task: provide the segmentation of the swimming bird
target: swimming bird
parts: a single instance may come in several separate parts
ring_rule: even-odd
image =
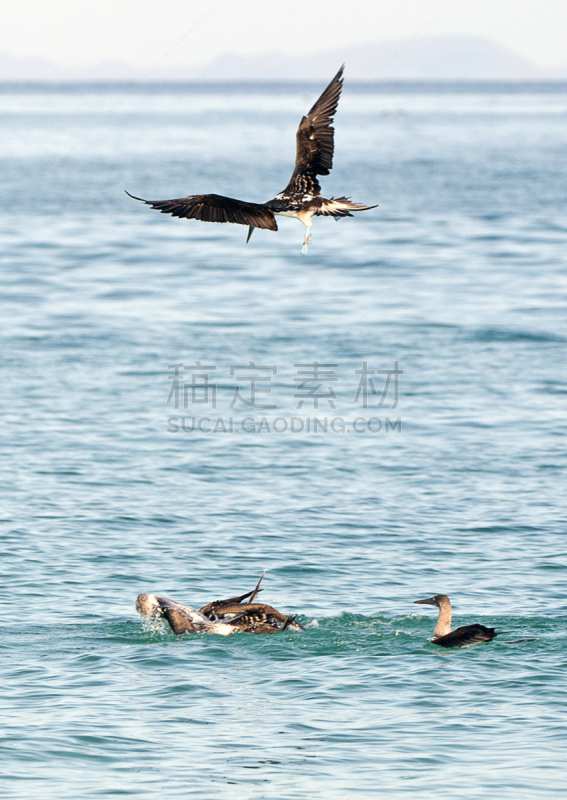
[[[294,616],[286,615],[269,605],[254,602],[260,590],[260,584],[264,575],[263,573],[255,588],[251,591],[237,597],[208,603],[199,610],[181,604],[168,598],[145,594],[138,595],[136,606],[138,612],[144,615],[165,618],[175,634],[202,632],[229,635],[239,631],[256,634],[278,633],[287,630],[304,630],[303,626],[295,620]]]
[[[195,195],[171,200],[157,201],[146,200],[127,193],[131,197],[172,216],[211,222],[249,225],[247,243],[255,227],[278,231],[275,216],[295,217],[307,227],[301,254],[306,255],[310,244],[310,232],[313,216],[331,216],[338,220],[355,212],[368,210],[378,206],[355,203],[346,197],[323,199],[317,176],[328,175],[333,165],[334,143],[334,129],[332,125],[343,83],[343,65],[308,113],[301,121],[296,136],[296,159],[293,174],[285,189],[266,202],[254,203],[214,194]]]
[[[433,605],[439,607],[439,613],[433,636],[432,643],[443,647],[464,647],[490,641],[503,632],[496,632],[494,628],[489,628],[479,624],[466,625],[451,631],[451,621],[452,613],[450,599],[445,595],[437,595],[426,599],[413,601],[417,604]]]

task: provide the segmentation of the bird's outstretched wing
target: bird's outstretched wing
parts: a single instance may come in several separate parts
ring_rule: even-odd
[[[320,187],[316,175],[328,175],[332,167],[334,148],[334,129],[332,125],[334,115],[336,111],[343,83],[343,65],[308,113],[301,121],[296,136],[297,147],[295,168],[289,183],[283,193],[300,193],[316,195],[320,193]]]
[[[278,229],[273,212],[264,205],[242,201],[235,199],[213,194],[190,196],[182,198],[160,201],[151,201],[136,197],[126,192],[131,197],[147,204],[163,213],[168,213],[172,216],[210,222],[239,224],[276,231]]]

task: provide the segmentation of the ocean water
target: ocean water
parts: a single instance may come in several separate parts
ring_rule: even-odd
[[[305,229],[295,220],[279,219],[279,232],[256,231],[247,246],[245,227],[172,219],[128,198],[123,191],[155,200],[209,191],[261,202],[284,188],[291,172],[296,125],[323,87],[5,87],[0,91],[1,229],[1,647],[3,798],[57,800],[115,797],[249,800],[307,798],[561,798],[566,796],[566,580],[567,98],[560,90],[387,91],[347,83],[336,120],[335,168],[322,182],[323,193],[381,205],[350,220],[316,219],[309,256],[299,254]],[[297,616],[307,630],[272,636],[182,636],[138,618],[134,605],[138,592],[158,592],[194,606],[251,589],[265,569],[263,600]],[[452,597],[455,626],[477,621],[510,633],[474,649],[443,651],[430,644],[436,610],[412,602],[438,592]]]

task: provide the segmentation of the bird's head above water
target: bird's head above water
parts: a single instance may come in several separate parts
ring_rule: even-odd
[[[158,617],[163,615],[159,602],[155,595],[147,594],[143,593],[138,595],[136,602],[136,608],[139,613],[150,616],[156,616]]]
[[[445,595],[435,595],[435,596],[428,598],[422,600],[414,601],[415,604],[425,604],[440,607],[443,605],[450,604],[449,598]]]

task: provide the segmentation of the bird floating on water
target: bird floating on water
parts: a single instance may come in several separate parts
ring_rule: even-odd
[[[344,64],[305,117],[302,118],[296,136],[296,159],[294,171],[286,188],[270,200],[262,203],[247,202],[215,194],[197,195],[162,201],[146,200],[127,193],[131,197],[172,216],[211,222],[240,224],[249,226],[247,243],[255,227],[278,231],[275,216],[295,217],[307,227],[301,254],[306,255],[310,244],[310,232],[313,216],[332,216],[337,220],[342,217],[352,216],[352,212],[364,211],[378,206],[355,203],[346,197],[323,199],[317,176],[328,175],[333,166],[334,138],[333,118],[336,111],[343,83]]]
[[[413,602],[417,604],[433,605],[439,607],[439,613],[431,643],[444,647],[467,647],[476,644],[490,641],[496,637],[509,631],[497,631],[493,628],[489,628],[480,624],[475,624],[459,627],[451,632],[451,624],[452,612],[450,600],[446,595],[438,595],[425,599]],[[537,641],[537,638],[526,638],[514,640],[505,640],[504,644],[514,644]]]
[[[251,591],[237,597],[210,602],[198,610],[166,598],[148,594],[139,594],[135,605],[139,613],[149,616],[165,618],[176,635],[187,633],[204,632],[222,635],[229,635],[240,631],[255,634],[268,634],[282,632],[286,630],[304,630],[303,626],[295,620],[294,616],[286,615],[269,605],[255,602],[264,574],[262,574],[255,588]]]
[[[496,632],[494,628],[489,628],[479,624],[463,626],[451,631],[451,621],[452,613],[450,599],[445,595],[437,595],[426,599],[413,601],[417,604],[433,605],[439,607],[439,613],[433,636],[432,643],[443,647],[464,647],[490,641],[503,632]]]

